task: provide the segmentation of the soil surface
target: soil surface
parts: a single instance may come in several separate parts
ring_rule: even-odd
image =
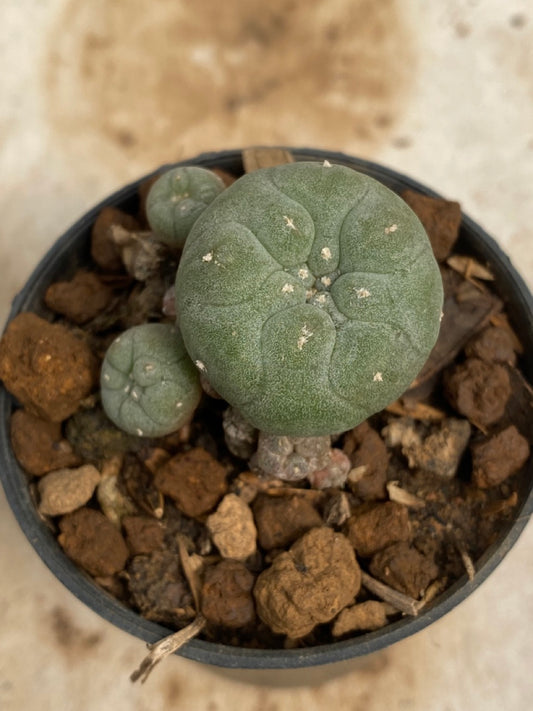
[[[102,411],[96,387],[99,365],[109,343],[125,328],[143,321],[172,321],[166,294],[180,253],[140,250],[132,258],[131,245],[150,239],[141,199],[138,215],[107,207],[94,224],[91,249],[93,263],[46,290],[45,305],[56,314],[49,321],[29,313],[14,318],[0,344],[0,376],[18,401],[10,424],[14,453],[28,477],[42,514],[49,522],[66,554],[101,586],[147,618],[178,630],[200,613],[208,620],[202,635],[209,640],[250,647],[303,647],[363,634],[425,607],[459,577],[475,575],[476,562],[513,518],[531,444],[532,390],[520,372],[521,344],[493,290],[486,267],[454,251],[459,229],[459,205],[409,193],[405,198],[426,225],[440,264],[446,293],[440,339],[416,382],[400,399],[359,426],[331,439],[329,450],[316,456],[316,470],[306,480],[290,481],[265,477],[256,467],[257,434],[239,422],[223,400],[206,391],[192,421],[173,434],[158,439],[136,438],[118,431]],[[167,271],[151,269],[150,258],[169,265]],[[119,246],[128,243],[128,259]]]

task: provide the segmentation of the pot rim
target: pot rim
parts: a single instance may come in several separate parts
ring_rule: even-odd
[[[416,617],[405,617],[379,630],[338,642],[301,649],[250,649],[193,639],[178,651],[178,655],[200,662],[221,667],[248,669],[284,669],[308,667],[343,661],[375,652],[423,629],[447,613],[472,593],[491,573],[514,545],[533,512],[533,457],[529,463],[529,492],[517,510],[513,521],[494,543],[475,563],[476,572],[473,580],[468,580],[466,574],[441,594]],[[9,504],[22,530],[39,556],[55,576],[79,599],[102,617],[121,629],[151,644],[173,632],[164,626],[145,619],[103,590],[64,554],[51,530],[39,516],[32,500],[26,476],[16,461],[11,448],[9,436],[9,418],[15,400],[1,386],[0,391],[0,475]],[[90,234],[91,227],[102,208],[133,200],[141,183],[165,169],[179,165],[232,168],[241,160],[241,148],[203,153],[191,159],[164,165],[116,191],[83,215],[55,242],[36,267],[23,288],[14,299],[7,324],[21,311],[36,310],[35,304],[42,294],[44,284],[48,284],[60,260],[67,260],[72,242]],[[525,341],[525,352],[533,353],[533,297],[522,278],[496,242],[472,219],[463,214],[461,226],[461,238],[467,242],[469,250],[489,262],[498,280],[508,287],[502,295],[508,309],[526,325],[520,332]],[[288,147],[296,160],[325,160],[346,165],[374,177],[395,190],[411,189],[431,197],[441,197],[435,191],[396,171],[370,161],[333,151]],[[533,376],[533,363],[531,359],[523,362],[531,380]]]

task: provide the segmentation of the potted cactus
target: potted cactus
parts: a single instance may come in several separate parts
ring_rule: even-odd
[[[488,544],[516,539],[524,521],[517,516],[531,506],[528,444],[522,425],[504,402],[502,413],[491,421],[477,397],[463,396],[462,349],[467,343],[465,367],[487,374],[493,414],[511,380],[522,394],[528,387],[514,361],[519,344],[499,301],[481,284],[482,304],[467,290],[476,280],[457,261],[444,264],[418,215],[398,193],[407,188],[429,196],[428,191],[394,173],[349,158],[304,151],[284,163],[242,173],[238,152],[205,157],[166,169],[123,190],[86,217],[56,247],[17,302],[0,348],[0,376],[21,405],[10,420],[13,401],[3,392],[5,487],[14,510],[45,560],[70,588],[107,618],[150,642],[170,633],[136,675],[146,674],[160,656],[200,633],[180,653],[221,666],[290,667],[337,661],[379,648],[427,624],[455,604],[488,574],[504,553]],[[473,223],[465,220],[462,235],[470,270],[484,268],[479,257],[519,289],[510,316],[531,330],[531,306],[527,290]],[[435,560],[450,553],[450,537],[440,540],[428,516],[442,516],[453,498],[469,513],[495,509],[494,528],[472,549],[457,515],[453,560],[439,567]],[[66,378],[71,364],[60,367],[60,393],[42,395],[31,378],[56,364],[47,327],[65,330],[85,352],[76,359],[86,377]],[[22,449],[31,423],[65,456],[60,463],[34,464]],[[498,441],[516,452],[505,476],[495,475],[482,458]],[[442,335],[435,346],[452,281],[454,302],[467,311],[450,312],[456,331],[444,336],[453,355],[443,361]],[[40,365],[26,374],[13,373],[21,341]],[[36,478],[31,485],[41,517],[30,504],[20,464]],[[495,338],[505,363],[482,355]],[[69,304],[72,284],[83,293],[83,310]],[[468,317],[477,334],[475,342],[456,324]],[[93,265],[87,273],[87,241],[90,235]],[[504,509],[502,487],[515,502]],[[60,282],[65,269],[74,275],[70,282]],[[28,332],[39,334],[35,352]],[[91,300],[102,305],[87,308],[88,284]],[[530,411],[515,407],[528,422]],[[447,386],[446,405],[440,389]]]

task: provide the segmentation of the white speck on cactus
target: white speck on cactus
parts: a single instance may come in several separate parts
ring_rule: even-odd
[[[123,391],[127,394],[129,394],[131,389],[131,384],[128,384],[124,387]]]
[[[355,293],[358,299],[362,299],[370,297],[371,293],[368,289],[367,289],[363,287],[355,290]]]
[[[441,309],[439,320],[441,323],[444,317],[444,313]]]
[[[322,293],[323,294],[319,294],[316,298],[316,301],[320,304],[324,304],[326,301],[326,295]]]
[[[207,368],[205,364],[200,360],[196,360],[195,363],[196,367],[202,372],[207,372]]]
[[[298,230],[297,229],[294,223],[294,218],[291,218],[285,215],[284,214],[283,218],[285,221],[286,225],[289,229],[296,230]]]
[[[322,278],[321,276],[321,281],[324,286],[328,287],[330,286],[332,282],[331,278],[327,276],[323,276]]]
[[[376,372],[373,377],[373,381],[376,382],[383,382],[382,372]]]
[[[138,391],[134,389],[132,389],[131,392],[131,396],[133,400],[138,401],[140,398]]]
[[[213,253],[211,252],[206,253],[208,254],[203,255],[202,260],[202,261],[207,262],[211,262],[213,259]]]
[[[285,294],[294,292],[294,286],[291,284],[289,283],[285,283],[281,290],[283,294],[284,292]]]
[[[154,364],[148,363],[146,365],[145,363],[143,370],[148,373],[148,372],[152,372],[155,368]]]
[[[304,345],[306,344],[313,335],[313,334],[305,323],[301,330],[301,334],[298,339],[297,344],[298,350],[302,350]]]
[[[182,407],[183,405],[184,404],[180,401],[179,400],[176,404],[176,408],[178,409]]]
[[[136,429],[136,434],[139,436],[143,436],[143,430],[139,428]]]
[[[108,382],[110,379],[110,377],[108,373],[105,373],[103,376],[104,381]]]
[[[298,272],[298,277],[303,280],[309,277],[309,271],[305,268],[300,268]]]
[[[325,261],[329,261],[332,257],[331,251],[328,247],[324,247],[321,251],[321,256]]]
[[[332,165],[326,158],[323,163],[323,167],[328,168],[332,167]]]
[[[306,299],[309,300],[315,295],[317,290],[315,288],[311,288],[306,291]]]
[[[398,229],[398,225],[397,224],[393,224],[388,227],[385,228],[385,234],[388,234],[393,233]]]

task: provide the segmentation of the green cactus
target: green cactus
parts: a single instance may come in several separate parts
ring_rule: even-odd
[[[443,295],[441,278],[427,235],[415,214],[397,195],[371,178],[343,166],[304,162],[263,169],[244,176],[218,196],[196,221],[183,252],[176,279],[176,296],[181,331],[190,356],[217,392],[259,430],[277,435],[318,436],[347,430],[396,399],[408,387],[426,360],[438,334]]]
[[[157,238],[173,247],[182,247],[193,224],[206,207],[224,188],[224,183],[216,174],[209,170],[200,167],[191,166],[174,168],[163,173],[151,187],[147,197],[146,208],[148,221]]]
[[[115,425],[130,434],[149,437],[163,436],[176,430],[188,421],[199,402],[201,391],[198,375],[185,350],[182,338],[177,328],[169,324],[150,323],[131,328],[119,336],[111,345],[106,353],[101,370],[101,397],[105,412]]]

